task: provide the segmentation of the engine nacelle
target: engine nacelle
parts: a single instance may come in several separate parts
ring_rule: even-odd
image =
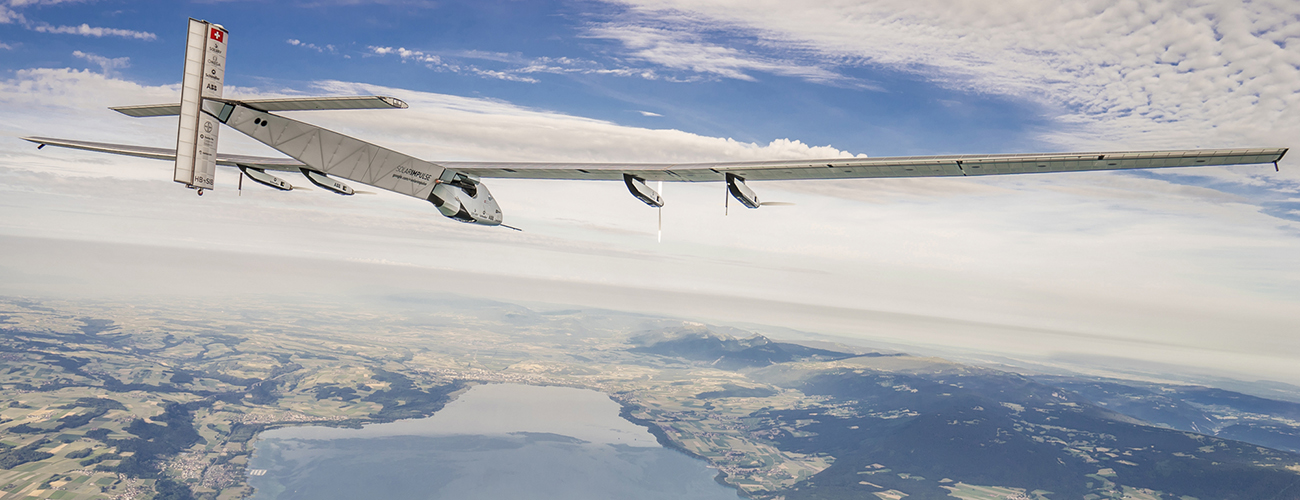
[[[726,182],[729,193],[736,199],[748,208],[754,209],[759,208],[761,204],[758,197],[754,191],[747,187],[743,178],[731,173],[726,173]]]
[[[664,202],[661,196],[655,191],[646,185],[643,179],[630,174],[623,173],[623,177],[626,185],[633,196],[651,207],[664,207]]]
[[[356,193],[351,187],[322,173],[304,168],[301,171],[306,178],[313,184],[326,190],[342,195],[352,195]]]
[[[238,168],[248,177],[257,183],[283,191],[288,191],[293,189],[291,184],[277,177],[267,173],[260,169],[240,165]]]
[[[504,220],[499,206],[486,187],[476,177],[446,169],[442,177],[435,181],[435,186],[428,199],[445,216],[461,222],[493,226],[500,225]]]

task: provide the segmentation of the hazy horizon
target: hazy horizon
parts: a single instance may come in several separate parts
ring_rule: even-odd
[[[293,304],[338,305],[345,310],[419,314],[421,305],[482,301],[520,304],[540,310],[575,308],[639,314],[736,327],[782,340],[818,340],[929,355],[988,365],[1005,364],[1014,371],[1035,366],[1092,375],[1209,383],[1217,376],[1247,382],[1265,380],[1300,385],[1288,354],[1271,347],[1238,343],[1232,350],[1214,344],[1097,334],[860,309],[565,280],[553,280],[395,264],[238,252],[0,236],[11,257],[0,266],[0,295],[124,304],[186,301],[220,308],[252,300],[291,308]],[[186,274],[185,262],[198,258],[212,270],[206,275]],[[1111,367],[1095,361],[1109,359]]]

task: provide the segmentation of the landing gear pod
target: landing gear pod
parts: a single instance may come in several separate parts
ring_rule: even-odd
[[[758,197],[754,191],[747,187],[745,183],[745,179],[732,173],[726,173],[726,182],[729,193],[738,201],[748,208],[754,209],[759,208],[761,204]]]
[[[647,186],[643,179],[630,174],[625,173],[623,176],[625,183],[632,195],[649,206],[659,208],[664,207],[664,202],[661,196],[655,191]]]
[[[352,195],[356,193],[352,188],[345,184],[329,177],[322,173],[304,168],[301,171],[306,178],[313,184],[326,190],[342,195]]]
[[[241,165],[238,168],[252,180],[260,184],[282,191],[288,191],[293,189],[293,186],[289,183],[260,169]]]
[[[461,222],[492,226],[501,225],[503,221],[502,213],[497,203],[488,190],[476,177],[446,169],[437,181],[428,199],[444,216]]]

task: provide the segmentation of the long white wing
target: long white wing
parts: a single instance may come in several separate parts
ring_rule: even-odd
[[[512,162],[431,162],[442,167],[485,178],[596,180],[622,180],[625,173],[651,180],[701,182],[723,181],[726,173],[732,173],[750,180],[777,180],[960,176],[1153,168],[1275,163],[1287,153],[1287,148],[1236,149],[1123,152],[927,156],[864,158],[840,158],[817,160],[752,161],[700,163],[534,163]],[[26,136],[28,141],[40,144],[157,159],[172,160],[176,152],[170,149]],[[218,154],[217,164],[228,166],[244,165],[269,170],[295,171],[306,165],[293,159],[224,154]]]
[[[1287,148],[1128,152],[965,155],[862,158],[840,158],[813,160],[755,161],[668,164],[604,163],[536,163],[438,162],[445,167],[485,178],[580,179],[620,180],[625,172],[649,180],[705,182],[724,180],[726,172],[751,180],[782,180],[960,176],[1154,168],[1274,163],[1286,153]]]
[[[104,143],[74,140],[39,137],[24,137],[23,139],[37,144],[130,156],[171,161],[175,159],[175,149]],[[291,158],[277,158],[217,153],[217,164],[224,166],[241,166],[253,167],[265,170],[296,171],[305,165],[298,161]]]

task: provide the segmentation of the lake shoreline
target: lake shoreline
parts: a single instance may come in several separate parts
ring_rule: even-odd
[[[681,493],[712,499],[724,490],[727,498],[746,498],[711,462],[673,443],[658,425],[631,415],[640,408],[588,387],[458,381],[461,386],[445,394],[438,409],[424,416],[398,419],[278,425],[267,425],[249,441],[249,468],[269,471],[246,479],[256,500],[267,486],[274,498],[290,498],[319,487],[316,483],[341,480],[350,473],[364,474],[368,465],[404,457],[397,469],[432,482],[431,490],[445,494],[481,479],[485,471],[513,464],[510,476],[549,474],[577,479],[557,482],[577,491],[616,491],[634,498],[672,498],[663,494],[669,490],[687,488]],[[485,489],[510,492],[519,487],[509,480],[487,484]],[[521,457],[534,456],[547,449],[551,460],[520,462]],[[383,486],[391,491],[409,487],[400,480]],[[457,452],[457,446],[473,442],[484,443]],[[412,473],[411,467],[427,469],[425,474]],[[547,435],[562,439],[535,439]],[[355,482],[376,482],[359,477]],[[699,478],[682,481],[678,477]]]

